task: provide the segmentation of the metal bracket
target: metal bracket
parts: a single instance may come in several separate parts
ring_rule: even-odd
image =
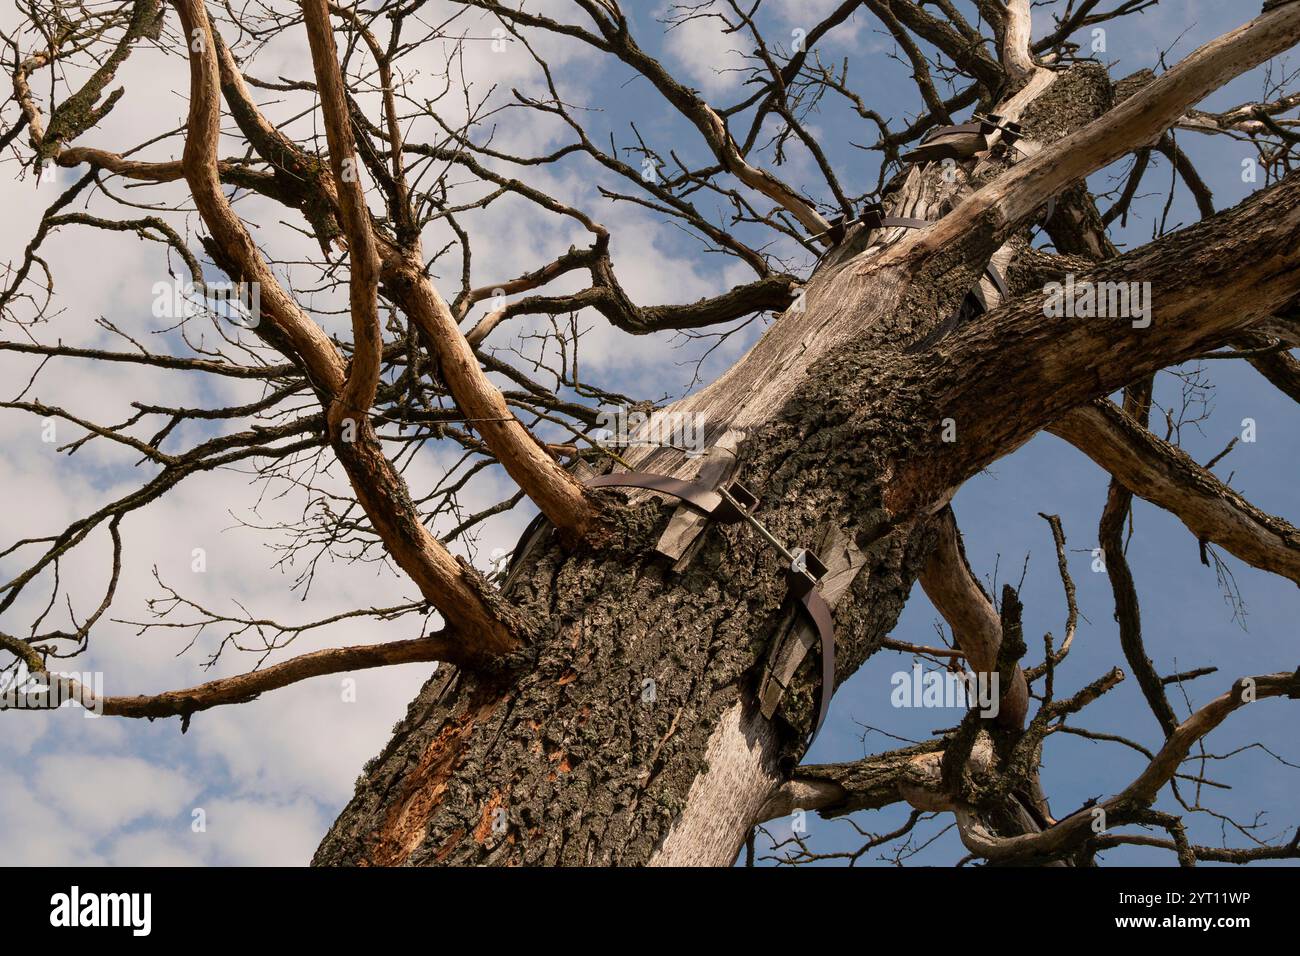
[[[810,748],[825,721],[834,687],[835,673],[835,647],[833,619],[829,605],[816,589],[828,570],[823,561],[809,549],[799,548],[792,551],[780,542],[727,488],[720,491],[729,506],[736,509],[747,523],[789,563],[786,571],[788,596],[794,598],[814,625],[818,635],[822,664],[817,717],[806,743]],[[766,670],[760,685],[760,705],[764,715],[770,719],[786,689],[791,674],[773,684],[771,670]],[[773,686],[779,688],[775,695],[770,691]]]
[[[957,160],[967,159],[989,148],[988,138],[994,128],[984,121],[933,128],[926,133],[916,148],[903,155],[902,161],[908,163],[930,162],[948,159]]]
[[[760,500],[737,480],[715,492],[695,483],[653,473],[625,472],[600,476],[586,481],[587,487],[614,487],[639,488],[676,497],[706,513],[712,519],[725,524],[744,522],[751,527],[786,560],[787,595],[795,600],[814,626],[818,635],[822,661],[818,716],[806,744],[810,747],[825,721],[834,687],[835,671],[834,625],[830,607],[816,589],[828,568],[817,555],[805,548],[789,549],[753,514]]]
[[[905,217],[888,216],[884,214],[883,206],[877,203],[865,204],[857,220],[867,229],[890,228],[924,228],[932,224],[931,221]]]
[[[733,482],[725,488],[712,490],[694,482],[651,473],[639,472],[624,472],[602,475],[588,480],[585,484],[590,488],[618,487],[635,488],[666,494],[688,503],[724,525],[747,519],[747,512],[743,509],[757,507],[758,499],[738,482]]]
[[[923,136],[917,147],[901,157],[904,162],[914,163],[948,159],[966,159],[990,148],[990,137],[996,132],[1000,133],[1002,141],[1011,147],[1024,136],[1021,125],[998,114],[985,114],[974,113],[972,122],[933,128]]]
[[[826,566],[816,554],[804,548],[788,549],[751,513],[757,501],[751,494],[748,499],[754,503],[747,505],[744,499],[739,499],[734,495],[737,489],[744,494],[748,494],[740,484],[734,482],[731,487],[720,492],[727,507],[739,515],[740,519],[751,525],[781,556],[788,564],[787,574],[791,592],[797,599],[813,590],[827,572]]]
[[[680,573],[691,563],[701,536],[711,521],[712,516],[683,501],[675,510],[655,545],[655,551],[673,562],[672,570]],[[713,490],[734,478],[737,467],[736,451],[744,432],[728,428],[698,459],[699,469],[689,480]]]
[[[831,220],[830,228],[808,238],[815,240],[828,235],[833,247],[844,240],[848,226],[858,222],[868,230],[883,228],[923,228],[931,224],[930,221],[904,217],[885,216],[882,205],[875,203],[864,204],[857,218],[846,220],[843,215]]]
[[[847,224],[843,216],[833,219],[832,228],[811,238],[815,239],[827,234],[831,236],[832,248],[840,243],[845,237],[848,224],[859,221],[868,231],[883,228],[925,228],[937,221],[884,215],[883,208],[878,202],[865,205],[856,219]],[[961,306],[948,317],[944,324],[904,350],[911,355],[928,347],[960,324],[961,310]],[[1010,290],[1003,275],[991,259],[986,265],[984,273],[998,292],[1002,303],[1010,299]],[[982,312],[988,312],[991,308],[978,280],[966,294]],[[1018,124],[1008,122],[1006,126],[995,127],[1009,133],[1011,128],[1019,129]],[[964,130],[966,127],[949,127],[948,130]],[[830,248],[821,255],[830,254]],[[966,124],[966,126],[977,126],[980,124]]]
[[[747,523],[786,560],[787,596],[793,599],[817,631],[821,654],[818,715],[805,745],[811,746],[827,717],[835,678],[835,655],[834,624],[830,606],[817,590],[817,585],[827,574],[827,567],[815,553],[805,548],[788,549],[754,515],[760,499],[737,480],[715,491],[697,483],[653,473],[623,472],[590,477],[583,482],[589,488],[617,487],[642,489],[675,497],[702,512],[709,518],[724,524]],[[525,529],[504,571],[502,589],[508,588],[519,560],[540,538],[548,522],[543,514],[538,514]],[[765,672],[761,689],[761,708],[767,717],[771,717],[789,680],[778,682],[779,692],[773,697],[768,688],[769,672]]]
[[[810,241],[816,240],[825,236],[829,238],[831,248],[843,241],[848,224],[842,214],[830,220],[828,229],[808,237]]]
[[[991,134],[994,129],[1001,131],[1003,141],[1012,146],[1023,137],[1023,127],[1017,122],[1008,120],[998,114],[983,115],[976,112],[973,117],[986,127],[985,133]]]

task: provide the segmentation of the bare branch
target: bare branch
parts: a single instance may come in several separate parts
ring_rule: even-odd
[[[1300,584],[1300,531],[1283,520],[1261,512],[1175,446],[1153,435],[1112,403],[1103,400],[1073,411],[1047,429],[1071,443],[1112,474],[1127,490],[1175,514],[1200,541],[1214,542],[1256,567],[1276,573]]]

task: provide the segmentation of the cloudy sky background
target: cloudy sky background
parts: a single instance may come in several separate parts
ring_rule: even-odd
[[[355,674],[355,701],[344,700],[344,675],[314,679],[244,705],[199,713],[184,737],[176,720],[155,723],[86,718],[78,712],[0,714],[0,864],[303,864],[430,669],[410,665]],[[141,621],[158,589],[152,574],[204,605],[233,613],[233,598],[258,615],[298,623],[352,608],[401,604],[414,590],[382,566],[322,563],[308,603],[290,589],[299,567],[275,570],[277,536],[248,528],[300,517],[301,499],[261,494],[244,468],[196,476],[123,522],[125,570],[110,617]],[[1062,634],[1065,610],[1048,528],[1038,511],[1062,515],[1084,620],[1056,692],[1068,694],[1121,661],[1108,580],[1090,569],[1107,477],[1077,451],[1043,435],[966,485],[954,504],[972,565],[982,577],[1018,581],[1028,556],[1022,597],[1032,660],[1041,656],[1041,633]],[[1138,501],[1130,559],[1141,595],[1148,652],[1162,674],[1217,663],[1223,672],[1188,687],[1193,707],[1220,693],[1234,677],[1295,667],[1296,588],[1227,557],[1247,606],[1244,628],[1199,557],[1195,540],[1174,518]],[[131,238],[65,227],[42,248],[55,277],[59,315],[34,333],[41,341],[121,349],[94,321],[101,316],[161,350],[182,348],[150,314],[153,283],[169,279],[163,247]],[[54,534],[78,517],[142,484],[151,473],[103,440],[89,443],[70,459],[42,440],[39,417],[5,410],[0,416],[3,547],[16,538]],[[598,199],[590,163],[526,170],[527,181],[587,210],[614,232],[614,266],[638,303],[691,301],[749,277],[733,260],[700,255],[698,242],[639,208]],[[1239,446],[1215,469],[1260,508],[1295,519],[1300,426],[1294,405],[1240,362],[1213,362],[1213,416],[1182,439],[1192,457],[1208,461],[1253,418],[1259,440]],[[29,395],[103,423],[124,420],[133,401],[193,408],[256,399],[257,387],[214,377],[60,359],[47,364]],[[646,84],[575,43],[536,39],[568,101],[588,107],[592,139],[630,144],[630,121],[657,148],[702,161],[699,138],[660,105]],[[199,667],[222,636],[213,631],[182,654],[188,637],[103,620],[73,669],[103,671],[108,694],[153,693],[247,670],[255,659],[229,652],[211,672]],[[889,706],[890,676],[913,665],[908,657],[881,654],[842,687],[809,762],[848,760],[897,745],[871,727],[914,740],[959,720],[958,710],[898,710]],[[703,347],[667,336],[630,337],[593,318],[581,352],[585,376],[626,394],[657,399],[682,395]],[[1108,27],[1106,54],[1117,76],[1177,58],[1247,19],[1257,5],[1167,0],[1157,9]],[[182,57],[142,47],[118,76],[127,96],[81,144],[119,150],[181,123],[187,77]],[[584,241],[583,232],[520,201],[505,200],[473,219],[475,285],[511,278]],[[703,22],[666,32],[649,3],[633,17],[640,42],[719,106],[741,99],[739,42]],[[1206,804],[1241,821],[1266,810],[1259,836],[1277,837],[1297,823],[1296,772],[1255,749],[1212,768],[1235,789],[1208,793]],[[918,109],[918,95],[874,21],[861,13],[818,47],[829,61],[845,58],[868,104],[901,123]],[[1047,749],[1044,782],[1058,815],[1126,784],[1140,767],[1136,754],[1057,735]],[[465,73],[477,91],[542,91],[536,68],[518,47],[492,53],[489,20],[465,19]],[[0,176],[0,262],[17,261],[58,186],[37,186],[8,159]],[[830,105],[811,125],[853,192],[875,184],[878,160],[850,144],[874,142],[875,129]],[[1270,700],[1235,716],[1210,739],[1215,754],[1257,741],[1294,763],[1300,762],[1287,704]],[[1256,189],[1239,175],[1247,146],[1181,134],[1222,209]],[[1131,679],[1086,712],[1082,725],[1156,744],[1159,731]],[[62,563],[62,584],[81,616],[98,602],[107,579],[109,544],[103,529]],[[278,659],[322,647],[415,636],[422,624],[410,616],[392,624],[360,620],[300,636]],[[305,258],[315,249],[281,210],[253,199],[238,207],[279,259]],[[513,110],[495,122],[495,147],[535,155],[569,142],[562,128]],[[1157,160],[1123,240],[1132,247],[1151,239],[1170,181],[1168,165]],[[268,45],[247,68],[257,76],[303,78],[311,74],[304,40],[296,36]],[[768,0],[762,5],[771,37],[810,28],[835,4],[826,0]],[[894,636],[932,644],[937,616],[918,587]],[[510,548],[530,513],[520,509],[487,527],[473,556],[483,565],[493,548]],[[24,635],[51,594],[46,579],[0,618],[0,629]],[[413,489],[430,488],[454,460],[454,451],[428,446],[406,472]],[[809,820],[811,846],[823,851],[851,849],[861,841],[849,823]],[[762,330],[756,322],[719,345],[702,366],[706,381],[735,360]],[[27,384],[40,360],[0,353],[0,382],[11,399]],[[1261,95],[1263,70],[1236,80],[1204,105],[1220,109]],[[797,187],[821,194],[810,156],[795,148],[781,174]],[[464,497],[468,512],[491,504],[510,490],[500,475],[487,474]],[[962,854],[951,830],[913,857],[915,862],[948,863]],[[180,201],[179,186],[130,190],[110,179],[113,194],[155,204]],[[335,297],[301,292],[329,330],[347,333]],[[883,833],[907,815],[898,808],[857,819],[860,826]],[[445,294],[456,293],[460,262],[450,255],[435,267]],[[536,326],[516,319],[489,340],[506,349]],[[1194,840],[1219,843],[1219,821],[1202,814],[1191,823]],[[1169,855],[1134,849],[1108,854],[1110,862],[1170,862]],[[1169,224],[1193,222],[1196,210],[1180,184]],[[170,450],[188,447],[211,433],[188,425],[168,441]],[[1177,403],[1179,383],[1163,375],[1157,399]],[[170,217],[191,240],[198,233],[197,217]],[[306,291],[319,276],[300,270],[285,278]],[[171,140],[142,155],[171,159],[180,141]],[[207,552],[206,573],[191,572],[193,548]],[[940,819],[917,831],[921,843],[948,824]],[[91,211],[126,217],[100,196]],[[1111,188],[1118,168],[1097,176],[1095,189]],[[448,233],[434,229],[425,250],[440,249]],[[1039,34],[1049,23],[1050,6],[1035,8]],[[3,6],[0,27],[12,30],[16,12]],[[59,445],[81,433],[60,422]],[[429,49],[431,77],[445,54]],[[6,578],[23,565],[0,558]],[[64,188],[80,171],[59,170]],[[200,809],[207,829],[190,825]]]

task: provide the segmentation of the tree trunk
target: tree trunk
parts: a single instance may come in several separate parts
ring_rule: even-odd
[[[353,799],[320,846],[316,864],[726,864],[732,861],[759,811],[781,779],[780,760],[793,757],[814,713],[816,673],[811,656],[785,700],[781,720],[769,724],[754,708],[755,673],[769,644],[792,624],[780,559],[746,525],[709,526],[698,551],[679,574],[653,548],[672,508],[652,500],[628,510],[616,544],[602,553],[566,556],[554,534],[524,558],[507,592],[526,617],[547,622],[527,652],[490,677],[441,669],[422,691],[385,751],[366,770]],[[881,535],[880,475],[891,456],[885,451],[906,429],[892,419],[890,396],[871,396],[869,369],[852,361],[822,365],[772,422],[755,429],[742,447],[740,478],[763,498],[760,514],[780,540],[814,547],[836,569],[859,570],[835,605],[838,673],[841,679],[854,671],[892,629],[924,560],[925,533],[917,523]]]
[[[773,724],[755,712],[755,674],[769,645],[793,625],[780,558],[747,525],[713,526],[680,574],[653,550],[671,508],[642,496],[642,506],[627,510],[616,541],[599,554],[566,554],[555,534],[525,557],[506,595],[528,619],[546,622],[527,653],[491,677],[441,671],[424,689],[317,852],[317,864],[729,864],[781,777],[781,762],[796,759],[815,713],[815,655],[806,659]],[[924,518],[893,525],[881,501],[885,481],[919,438],[939,425],[923,410],[924,376],[900,379],[898,343],[924,335],[956,311],[981,270],[960,267],[903,282],[893,270],[869,276],[827,260],[806,289],[806,308],[790,310],[727,376],[674,409],[705,415],[714,441],[726,428],[743,431],[737,475],[761,500],[760,515],[779,540],[818,552],[841,583],[823,594],[834,605],[838,680],[853,673],[893,628],[925,558],[931,535]],[[955,190],[936,168],[907,175],[893,203],[899,215],[936,218]],[[691,465],[673,449],[657,449],[634,463],[639,470],[690,476]]]
[[[806,658],[774,721],[763,719],[754,704],[756,673],[770,644],[793,625],[779,557],[745,525],[712,526],[680,574],[653,550],[670,508],[642,493],[611,546],[597,554],[567,554],[554,534],[522,559],[506,595],[526,619],[544,622],[527,651],[488,676],[442,668],[424,687],[383,752],[365,768],[356,791],[315,854],[315,865],[637,864],[726,865],[732,862],[815,718],[816,655]],[[856,227],[821,263],[800,301],[771,326],[752,351],[711,386],[673,406],[675,411],[704,415],[711,442],[728,429],[742,432],[737,475],[761,499],[760,516],[781,541],[815,550],[843,584],[825,595],[834,608],[838,681],[852,674],[893,629],[934,539],[924,517],[892,524],[882,494],[899,463],[941,425],[926,404],[926,372],[903,348],[948,326],[976,282],[996,301],[981,262],[941,261],[920,271],[863,268],[853,257],[867,248],[867,233]],[[1040,109],[1030,100],[1020,117],[1029,135],[1059,137],[1091,120],[1110,105],[1106,71],[1085,64],[1055,77]],[[938,164],[910,168],[891,185],[885,203],[891,215],[937,220],[970,185]],[[633,461],[638,470],[689,477],[693,468],[680,452],[660,447]],[[873,245],[887,244],[904,232],[896,228],[871,235]],[[990,178],[1004,167],[986,160],[980,173]]]
[[[580,0],[581,25],[492,0],[460,2],[497,18],[535,61],[550,95],[513,91],[511,105],[568,125],[577,136],[545,156],[515,156],[475,139],[499,110],[487,100],[443,117],[426,97],[422,113],[398,62],[451,35],[399,43],[403,21],[422,5],[385,4],[387,45],[355,11],[319,0],[301,0],[315,82],[276,85],[321,114],[325,138],[294,142],[264,114],[243,69],[263,41],[301,23],[299,17],[260,16],[258,29],[199,0],[174,0],[190,78],[182,158],[156,163],[122,152],[71,144],[103,121],[123,90],[102,96],[134,44],[163,35],[158,0],[136,0],[132,16],[52,41],[38,15],[11,44],[17,124],[0,133],[4,149],[25,131],[40,183],[44,161],[90,170],[53,202],[0,299],[4,318],[32,328],[52,317],[53,276],[38,251],[47,234],[77,224],[167,243],[207,299],[204,267],[165,218],[108,219],[70,208],[105,173],[148,184],[184,182],[205,229],[207,258],[240,286],[260,289],[250,334],[200,358],[0,341],[0,350],[220,374],[263,383],[262,400],[221,410],[145,406],[121,425],[103,427],[21,395],[3,407],[66,420],[87,433],[59,450],[111,439],[161,469],[148,483],[48,537],[23,538],[0,556],[43,542],[45,553],[0,589],[0,614],[48,570],[55,590],[25,639],[0,633],[9,664],[90,706],[89,689],[47,670],[62,646],[80,654],[120,584],[120,521],[188,476],[250,460],[260,480],[276,481],[328,447],[353,486],[356,509],[327,510],[319,532],[285,524],[293,544],[361,557],[379,546],[447,627],[422,639],[315,651],[245,674],[151,696],[95,698],[105,715],[189,717],[315,675],[401,662],[441,661],[317,850],[320,865],[728,865],[756,823],[809,806],[832,817],[904,800],[919,812],[952,812],[965,847],[988,863],[1088,862],[1102,845],[1079,812],[1055,822],[1036,778],[1045,734],[1124,678],[1116,668],[1065,701],[1053,700],[1052,662],[1029,669],[1014,588],[995,604],[969,569],[949,502],[964,481],[1045,429],[1067,439],[1114,475],[1101,541],[1116,572],[1122,644],[1167,738],[1145,772],[1101,808],[1113,823],[1156,823],[1172,835],[1181,860],[1262,858],[1190,846],[1180,820],[1149,810],[1193,745],[1248,698],[1237,687],[1178,724],[1156,673],[1144,653],[1135,592],[1126,584],[1118,530],[1135,494],[1179,516],[1200,542],[1300,582],[1300,533],[1247,501],[1178,448],[1149,434],[1134,383],[1228,345],[1293,397],[1300,373],[1281,345],[1300,345],[1300,172],[1292,171],[1291,94],[1217,114],[1190,110],[1214,91],[1300,42],[1300,0],[1267,0],[1262,16],[1202,46],[1172,67],[1113,82],[1103,64],[1077,58],[1076,32],[1140,10],[1079,8],[1034,42],[1032,0],[978,3],[985,39],[948,4],[883,0],[842,3],[786,57],[734,3],[735,23],[706,3],[677,12],[668,28],[718,16],[759,45],[746,102],[719,112],[638,44],[618,3]],[[703,460],[665,446],[625,453],[619,467],[677,478],[740,481],[757,496],[764,535],[655,496],[582,487],[585,449],[542,444],[523,418],[590,424],[595,411],[479,349],[501,321],[592,311],[632,333],[699,328],[781,311],[752,350],[713,383],[665,411],[697,418],[710,450]],[[999,677],[997,719],[970,712],[953,733],[874,758],[794,772],[824,699],[883,645],[918,579],[953,631],[955,668]],[[512,166],[571,170],[569,155],[597,169],[603,198],[657,212],[755,269],[755,280],[694,304],[637,306],[618,281],[606,226],[505,170]],[[699,134],[709,158],[660,179],[654,143],[602,151],[583,128],[525,35],[535,30],[586,45],[637,73]],[[896,133],[847,86],[848,70],[811,70],[807,54],[860,7],[882,23],[908,57],[927,110]],[[452,219],[510,195],[584,228],[592,241],[500,285],[475,285],[469,234]],[[861,214],[802,117],[832,91],[879,128],[885,158],[902,169]],[[1108,219],[1128,215],[1152,152],[1164,155],[1196,198],[1202,221],[1122,255],[1107,236]],[[1187,127],[1252,142],[1265,169],[1289,172],[1222,214],[1172,135]],[[760,681],[777,648],[818,647],[787,586],[787,548],[814,551],[828,567],[817,589],[833,612],[835,672],[821,681],[818,652],[803,657],[779,700]],[[112,574],[100,607],[68,631],[39,632],[60,593],[59,562],[106,521],[113,548]],[[460,534],[525,498],[541,510],[499,591],[448,549]],[[321,262],[269,258],[231,189],[302,211],[321,247]],[[296,627],[215,614],[158,581],[170,597],[148,604],[158,619],[196,609],[199,622],[154,621],[143,628],[234,626],[225,643],[252,627],[285,638],[363,614],[388,621],[420,607],[362,608]],[[500,465],[520,494],[470,517],[439,541],[427,525],[488,460]],[[424,497],[405,483],[401,452],[433,437],[465,448],[465,477]],[[792,136],[808,148],[830,190],[821,200],[805,196],[754,161]],[[336,341],[281,276],[321,266],[311,296],[348,285],[351,343]],[[444,218],[461,245],[461,290],[449,301],[435,285],[421,237]],[[1046,284],[1077,276],[1091,292],[1111,288],[1116,308],[1051,317]],[[1139,164],[1105,219],[1086,179],[1136,152]],[[266,420],[171,453],[161,446],[183,421]],[[824,251],[806,284],[784,270],[795,222],[805,249]],[[1070,614],[1062,658],[1079,615],[1059,519],[1051,520]],[[735,203],[734,237],[688,201],[709,193]],[[1300,673],[1242,678],[1263,696],[1300,695]],[[69,96],[67,69],[113,40],[113,53]],[[349,94],[374,79],[384,107],[382,129]],[[461,171],[488,188],[468,203],[446,204]],[[224,115],[236,123],[249,148],[224,159]],[[170,420],[149,442],[131,432],[146,414]],[[586,271],[592,285],[568,295],[548,286]],[[328,505],[338,494],[308,478],[291,480]],[[604,176],[638,183],[645,196],[611,192]],[[33,268],[45,271],[46,303],[27,292]],[[1034,220],[1041,219],[1055,252],[1032,248]],[[1027,730],[1031,677],[1045,687]],[[765,222],[776,231],[757,248],[746,237]],[[974,105],[977,125],[942,125]],[[48,95],[33,94],[35,73],[50,70]],[[468,333],[461,326],[490,298],[495,303]],[[311,393],[320,409],[278,408]],[[502,373],[525,390],[505,393],[492,380]],[[1127,412],[1104,397],[1129,388]],[[773,120],[785,127],[756,150]]]
[[[551,532],[521,558],[505,595],[525,619],[539,623],[527,648],[490,673],[441,670],[424,688],[318,849],[314,864],[623,864],[730,864],[800,748],[815,715],[815,655],[808,656],[773,722],[755,712],[755,678],[768,647],[792,625],[780,559],[747,525],[710,525],[680,573],[653,550],[671,509],[642,492],[600,552],[571,551]],[[818,552],[831,569],[824,595],[834,608],[837,681],[852,674],[891,631],[935,540],[932,515],[950,499],[955,483],[1044,427],[982,393],[997,377],[983,372],[968,397],[947,373],[957,360],[934,343],[951,328],[975,282],[996,302],[994,287],[980,278],[990,257],[1003,264],[1024,252],[1021,238],[1000,247],[975,231],[916,264],[905,256],[861,254],[869,237],[856,225],[810,279],[802,297],[731,370],[672,410],[704,415],[713,441],[729,430],[740,434],[737,477],[761,499],[759,515],[780,541]],[[997,104],[998,113],[1021,121],[1030,140],[1054,142],[1109,109],[1113,94],[1104,68],[1082,63]],[[912,167],[886,190],[888,214],[937,220],[960,194],[997,177],[1015,158],[1009,153],[951,177],[939,163]],[[1012,391],[1042,415],[1058,397],[1067,409],[1107,391],[1103,374],[1061,385],[1045,381]],[[690,478],[692,466],[679,452],[661,447],[632,460],[637,470]],[[951,414],[965,431],[952,466],[932,467],[944,421]],[[1062,197],[1051,230],[1087,228],[1076,195]],[[1014,808],[987,826],[994,832],[1033,828]],[[887,245],[900,235],[897,229],[870,234],[872,245]],[[1176,301],[1168,334],[1179,334]]]

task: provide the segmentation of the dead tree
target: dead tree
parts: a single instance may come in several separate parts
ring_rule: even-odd
[[[1300,694],[1294,667],[1241,679],[1181,719],[1146,656],[1121,536],[1135,494],[1178,516],[1199,543],[1300,584],[1300,531],[1257,508],[1149,426],[1152,376],[1202,355],[1234,353],[1300,401],[1300,178],[1294,173],[1300,96],[1277,82],[1272,96],[1216,115],[1196,108],[1212,92],[1300,42],[1300,2],[1272,0],[1260,15],[1161,71],[1116,78],[1077,41],[1098,25],[1139,13],[1157,0],[1072,0],[1041,39],[1032,40],[1030,0],[846,0],[793,45],[765,38],[758,3],[718,0],[673,9],[676,23],[707,17],[748,51],[744,100],[712,105],[649,53],[617,0],[528,5],[485,0],[219,4],[195,0],[18,0],[20,22],[5,34],[11,86],[0,142],[18,176],[75,171],[0,290],[5,352],[31,356],[36,377],[75,362],[127,363],[247,381],[261,396],[243,405],[202,409],[141,405],[129,422],[106,424],[18,393],[3,408],[70,424],[86,442],[116,442],[148,464],[152,478],[47,537],[10,543],[0,614],[56,574],[69,551],[107,534],[115,554],[102,603],[67,626],[5,627],[6,672],[123,717],[181,719],[318,675],[400,663],[442,661],[316,852],[317,864],[730,864],[755,826],[800,807],[832,816],[906,802],[919,814],[951,814],[972,857],[994,863],[1081,863],[1122,842],[1166,846],[1182,861],[1300,856],[1296,842],[1228,850],[1191,844],[1179,817],[1151,809],[1197,743],[1240,707]],[[286,529],[291,551],[391,562],[418,592],[407,605],[352,612],[394,621],[436,611],[440,631],[283,658],[238,676],[140,697],[94,696],[56,671],[85,648],[114,600],[129,517],[197,473],[242,463],[291,486],[326,517]],[[1045,429],[1080,449],[1114,477],[1101,525],[1126,661],[1164,732],[1144,771],[1086,810],[1056,819],[1037,779],[1046,740],[1127,676],[1118,666],[1062,700],[1052,691],[1078,619],[1061,526],[1050,518],[1071,615],[1064,641],[1030,654],[1014,591],[991,601],[967,564],[950,501],[963,482]],[[946,736],[841,766],[798,766],[825,697],[876,652],[928,652],[888,637],[917,581],[953,629],[953,666],[998,679],[998,716],[972,712]],[[257,305],[181,317],[182,355],[147,349],[123,329],[121,350],[73,348],[46,334],[59,298],[41,243],[56,229],[87,230],[86,248],[124,233],[157,242],[206,302],[221,275]],[[723,329],[764,314],[773,318],[755,346],[707,386],[659,411],[705,422],[702,457],[664,442],[616,450],[595,437],[601,411],[632,400],[585,384],[577,375],[579,324],[600,320],[632,334]],[[699,302],[635,303],[600,216],[628,204],[678,224],[749,277]],[[692,140],[665,153],[640,136],[626,148],[589,131],[578,79],[553,70],[540,51],[562,43],[614,63],[683,123]],[[513,276],[479,275],[471,256],[473,215],[504,197],[533,203],[584,233],[586,240]],[[816,44],[856,16],[887,35],[914,76],[924,108],[908,123],[892,121],[852,86],[871,66],[825,64]],[[101,131],[123,92],[111,87],[127,59],[148,56],[178,81],[184,119],[129,147]],[[1203,219],[1121,255],[1108,230],[1131,209],[1154,153],[1168,161],[1197,198]],[[452,50],[439,74],[435,52],[447,40],[504,43],[531,60],[548,94],[471,101]],[[1173,133],[1233,136],[1255,147],[1265,179],[1245,203],[1220,212]],[[849,103],[884,161],[876,188],[852,196],[808,124],[828,98]],[[1044,318],[1068,278],[1072,289],[1149,282],[1151,318]],[[457,552],[483,521],[527,501],[539,512],[505,567],[488,578]],[[205,609],[162,582],[157,615],[274,636],[259,664],[296,634],[349,616],[292,626]],[[277,205],[319,248],[310,263],[279,257],[240,210],[247,198]],[[491,135],[503,109],[558,125],[566,143],[545,155],[514,155]],[[548,316],[550,364],[517,362],[493,346],[513,320]],[[496,507],[466,515],[455,500],[466,482],[499,465],[519,491]],[[410,486],[406,464],[426,442],[461,449],[460,463],[436,488]],[[260,75],[257,51],[283,36],[309,44],[311,75]],[[538,173],[576,163],[591,171],[590,200],[579,209],[535,184]],[[1086,177],[1129,160],[1126,188],[1102,211]],[[346,315],[351,333],[329,334],[291,268]],[[781,162],[794,149],[808,154],[823,180],[814,191],[784,181]],[[461,265],[455,292],[436,283],[431,265],[446,255]],[[215,424],[210,438],[184,445],[175,437],[193,422]]]

